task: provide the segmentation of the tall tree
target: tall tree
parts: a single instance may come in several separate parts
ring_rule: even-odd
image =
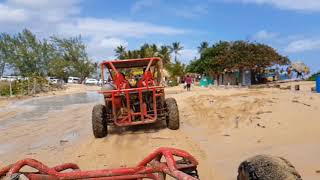
[[[158,48],[156,44],[152,44],[151,47],[152,51],[154,52],[154,56],[156,56],[158,52]]]
[[[263,69],[272,66],[276,64],[284,65],[290,62],[288,58],[283,56],[276,52],[276,50],[269,46],[262,44],[253,43],[242,41],[238,41],[230,42],[220,41],[201,53],[200,59],[191,62],[187,69],[191,72],[195,72],[202,73],[204,72],[209,73],[215,72],[219,73],[228,70],[248,68],[256,70]]]
[[[29,30],[26,29],[16,35],[0,34],[0,73],[3,74],[5,64],[11,67],[22,76],[30,77],[31,76],[45,76],[47,75],[54,76],[66,79],[69,75],[78,76],[82,78],[89,76],[95,69],[92,62],[89,59],[86,50],[86,46],[82,41],[81,37],[62,38],[54,36],[49,39],[51,40],[43,39],[39,39]]]
[[[158,52],[158,55],[161,59],[162,57],[163,63],[164,65],[169,64],[171,60],[170,51],[170,50],[168,46],[161,46]]]
[[[63,68],[65,73],[63,78],[66,78],[67,75],[70,75],[79,77],[83,80],[85,78],[90,76],[95,70],[93,63],[90,61],[87,53],[85,44],[82,41],[81,36],[77,36],[79,37],[64,38],[54,37],[51,38],[54,43],[54,46],[60,57],[66,61],[65,63],[62,63],[66,66]]]
[[[5,70],[6,66],[12,62],[13,54],[12,55],[14,47],[13,41],[10,35],[5,33],[1,33],[3,34],[0,34],[0,76],[3,76],[3,74]]]
[[[126,48],[124,46],[120,45],[121,46],[118,46],[115,50],[116,55],[118,59],[124,59],[126,55]]]
[[[206,49],[209,47],[209,43],[207,41],[203,41],[203,43],[202,41],[199,47],[198,45],[198,51],[200,54]]]
[[[177,55],[180,55],[180,52],[183,48],[183,46],[181,46],[180,42],[173,42],[171,47],[170,45],[170,49],[173,54],[174,52],[175,57],[175,61],[177,61]]]
[[[180,77],[184,75],[185,73],[186,68],[185,64],[182,63],[178,60],[173,63],[169,64],[168,63],[166,67],[169,72],[171,77]]]
[[[10,39],[14,45],[14,49],[11,53],[11,62],[13,66],[17,69],[22,76],[43,76],[45,73],[43,68],[42,70],[42,68],[44,64],[43,60],[40,55],[42,50],[41,48],[42,44],[41,43],[32,32],[26,29],[14,37]]]

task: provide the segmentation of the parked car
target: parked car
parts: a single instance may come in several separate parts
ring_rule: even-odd
[[[12,81],[10,82],[15,81],[17,80],[17,76],[2,76],[0,79],[0,81]]]
[[[59,79],[55,77],[48,77],[47,79],[50,85],[51,84],[62,84],[65,82],[61,79]]]
[[[68,83],[75,84],[79,84],[80,82],[80,78],[76,77],[69,77],[68,79]]]
[[[104,80],[104,83],[102,79],[100,79],[98,83],[99,86],[103,86],[102,85],[107,83],[107,80]]]
[[[7,78],[5,76],[1,76],[0,79],[0,81],[7,81]]]
[[[97,85],[98,84],[98,80],[94,79],[86,79],[85,82],[86,85]]]
[[[50,85],[51,84],[53,83],[51,82],[55,81],[53,80],[58,78],[54,77],[47,77],[47,79]]]

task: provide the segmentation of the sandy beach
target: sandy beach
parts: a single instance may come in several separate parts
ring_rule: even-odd
[[[7,103],[1,100],[0,117],[0,167],[23,158],[35,158],[51,166],[66,162],[75,162],[83,169],[91,169],[133,166],[158,147],[174,147],[188,151],[199,160],[199,171],[200,179],[210,180],[215,179],[236,179],[238,165],[245,159],[257,154],[267,154],[281,156],[289,160],[301,174],[303,179],[316,180],[320,178],[320,174],[315,172],[320,169],[320,160],[319,156],[320,148],[320,95],[311,92],[310,88],[314,86],[314,82],[295,82],[280,85],[284,87],[291,85],[300,84],[301,91],[283,90],[276,88],[229,88],[225,87],[213,88],[207,88],[193,87],[190,93],[180,87],[166,88],[166,97],[173,97],[177,100],[180,112],[181,129],[174,131],[168,130],[160,123],[150,126],[142,126],[123,129],[112,129],[108,137],[100,139],[95,139],[92,134],[91,123],[91,112],[94,105],[102,101],[93,89],[79,86],[62,92],[56,92],[50,96],[36,98],[40,100],[29,99]],[[46,103],[50,105],[43,106]]]

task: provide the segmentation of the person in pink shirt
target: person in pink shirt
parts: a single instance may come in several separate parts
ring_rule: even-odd
[[[192,79],[188,74],[185,80],[185,81],[187,85],[187,91],[190,91],[191,89]]]

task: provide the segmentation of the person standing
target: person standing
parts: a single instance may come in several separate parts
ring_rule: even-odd
[[[292,71],[291,67],[288,67],[287,69],[287,73],[288,79],[291,79],[292,77],[292,73],[291,75]]]
[[[192,79],[188,74],[185,80],[187,88],[187,91],[190,91],[191,89]]]

